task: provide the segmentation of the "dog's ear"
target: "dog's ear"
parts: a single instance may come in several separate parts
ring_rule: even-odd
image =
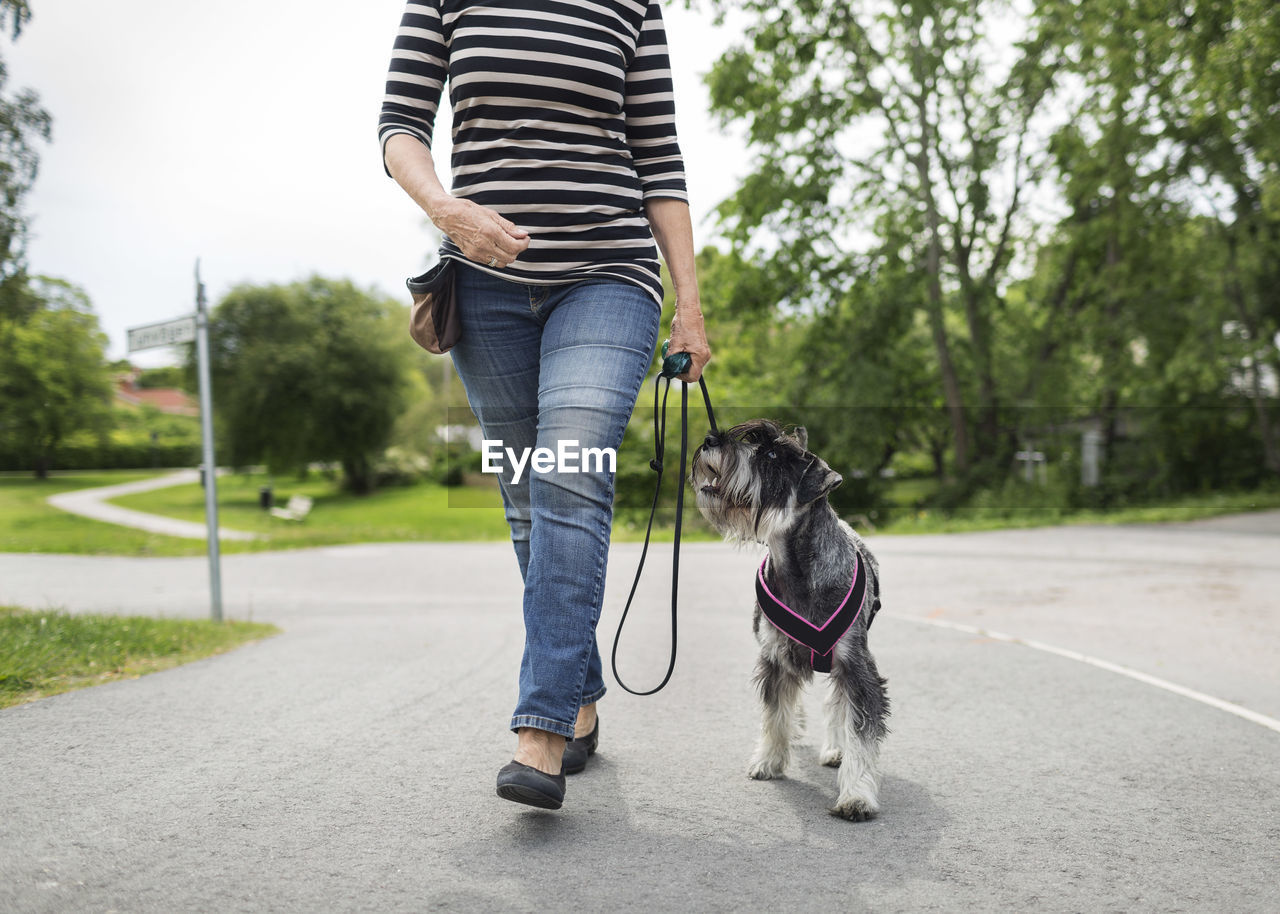
[[[801,448],[807,450],[808,437],[806,428],[803,426],[796,426],[792,434],[792,435],[799,444]]]
[[[797,490],[797,501],[799,505],[804,505],[825,496],[842,483],[842,476],[833,470],[820,458],[815,457],[806,470],[800,481]]]

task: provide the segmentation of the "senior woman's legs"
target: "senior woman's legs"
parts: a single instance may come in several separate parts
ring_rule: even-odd
[[[590,455],[616,452],[655,350],[660,321],[660,306],[641,288],[626,281],[589,281],[553,288],[538,313],[546,318],[541,344],[537,447],[580,456],[547,472],[530,474],[531,536],[524,599],[526,642],[520,677],[520,697],[510,727],[533,727],[572,738],[579,706],[592,703],[606,692],[595,631],[602,604],[611,527],[615,476],[612,462],[598,463]]]
[[[459,263],[456,275],[456,289],[462,326],[462,337],[450,354],[485,439],[499,442],[518,451],[535,446],[537,431],[538,391],[543,321],[532,311],[530,288]],[[528,564],[531,511],[527,484],[513,484],[514,470],[504,460],[499,477],[506,517],[511,532],[513,545],[523,580]]]
[[[520,453],[526,448],[544,447],[555,453],[560,443],[577,442],[575,453],[618,448],[656,344],[661,310],[643,289],[623,281],[586,281],[570,285],[532,286],[508,281],[462,265],[457,275],[464,334],[452,356],[485,435]],[[527,464],[518,482],[505,460],[502,477],[504,504],[525,586],[526,645],[520,673],[520,698],[510,725],[571,738],[580,706],[589,706],[606,691],[595,633],[602,600],[612,511],[614,475],[611,464],[599,467],[589,458],[586,466],[558,467],[549,472],[535,472]],[[538,764],[553,772],[555,764]]]

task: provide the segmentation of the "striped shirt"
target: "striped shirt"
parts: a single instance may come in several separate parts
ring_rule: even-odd
[[[661,12],[657,0],[409,0],[395,41],[379,124],[383,156],[388,138],[403,132],[431,146],[436,111],[447,78],[453,110],[452,194],[495,210],[530,234],[530,246],[504,269],[466,261],[491,273],[530,284],[562,283],[603,276],[639,283],[661,304],[662,293],[657,250],[643,207],[644,201],[664,196],[687,201],[683,164],[675,132],[672,84]],[[440,256],[467,260],[458,247],[446,236]]]

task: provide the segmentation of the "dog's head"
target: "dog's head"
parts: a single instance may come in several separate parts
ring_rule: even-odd
[[[695,451],[690,478],[701,514],[727,539],[761,544],[790,528],[801,515],[821,501],[842,482],[842,477],[807,449],[807,433],[802,426],[788,434],[780,424],[767,419],[755,419],[709,436]]]

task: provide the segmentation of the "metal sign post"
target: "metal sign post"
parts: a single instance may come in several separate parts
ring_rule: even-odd
[[[211,618],[219,623],[223,620],[222,608],[216,486],[208,341],[208,317],[203,283],[200,279],[198,259],[196,265],[196,314],[154,324],[128,329],[128,352],[172,345],[183,342],[196,341],[202,435],[203,464],[202,472],[205,495],[211,592]]]
[[[214,452],[212,396],[209,365],[208,320],[204,285],[200,278],[199,261],[197,259],[195,275],[196,280],[197,330],[196,339],[202,426],[205,503],[208,528],[207,538],[210,573],[212,620],[222,622],[222,609],[216,485],[217,476]]]

